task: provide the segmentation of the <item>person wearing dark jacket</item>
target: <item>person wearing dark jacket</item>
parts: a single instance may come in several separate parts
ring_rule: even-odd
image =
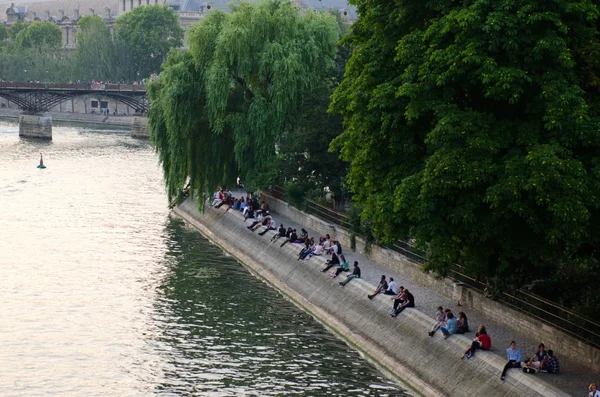
[[[270,242],[271,243],[282,237],[286,237],[289,230],[290,233],[291,231],[291,229],[285,230],[287,229],[281,224],[278,230],[278,233],[273,236]]]
[[[360,270],[358,261],[354,261],[354,268],[353,273],[348,276],[347,277],[344,281],[338,283],[342,286],[345,286],[347,283],[356,278],[360,278],[361,274],[361,270]]]
[[[294,230],[289,234],[288,235],[288,239],[287,239],[279,246],[281,247],[290,242],[296,242],[298,239],[296,229],[292,229]]]
[[[415,303],[414,296],[410,293],[408,289],[404,289],[404,300],[400,303],[397,298],[394,303],[394,308],[390,316],[395,317],[405,309],[405,308],[410,307],[415,307]]]

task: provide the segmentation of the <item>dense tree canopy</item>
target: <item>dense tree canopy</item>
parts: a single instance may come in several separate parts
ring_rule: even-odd
[[[60,29],[56,24],[49,22],[44,22],[34,21],[18,32],[15,38],[16,45],[20,48],[53,48],[51,49],[59,48],[62,44],[62,34]]]
[[[0,24],[0,41],[6,40],[9,36],[9,31],[7,27],[3,24]]]
[[[332,84],[331,77],[335,67],[336,42],[339,36],[339,29],[334,17],[328,14],[312,12],[302,13],[289,1],[269,1],[256,4],[242,3],[232,6],[232,13],[212,12],[189,33],[189,53],[172,52],[158,79],[150,88],[151,108],[149,114],[151,138],[159,154],[164,171],[169,193],[173,197],[182,188],[189,176],[193,189],[205,192],[227,177],[232,178],[239,173],[245,178],[260,175],[274,163],[276,146],[285,135],[294,133],[305,116],[306,102],[313,98],[315,93]]]
[[[332,109],[344,115],[345,131],[333,144],[350,163],[349,180],[354,198],[380,238],[414,237],[429,253],[431,266],[444,274],[452,262],[465,266],[472,273],[485,276],[501,285],[519,285],[539,277],[547,277],[563,265],[590,269],[597,265],[595,257],[600,237],[600,124],[597,65],[600,60],[597,5],[589,0],[513,0],[509,1],[475,0],[448,2],[409,0],[355,0],[360,15],[348,41],[353,49],[344,80],[333,96]]]
[[[28,25],[24,22],[20,20],[19,20],[11,24],[9,31],[9,36],[12,40],[16,39],[16,37],[20,31],[25,29]]]
[[[115,26],[118,38],[128,45],[132,58],[129,67],[137,71],[143,77],[160,71],[160,67],[166,58],[170,48],[177,48],[182,45],[183,31],[179,23],[178,17],[171,7],[167,5],[138,6],[131,11],[123,14],[116,21]]]

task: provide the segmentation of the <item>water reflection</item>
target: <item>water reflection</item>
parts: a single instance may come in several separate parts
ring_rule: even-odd
[[[238,263],[177,220],[170,218],[156,157],[147,142],[135,140],[123,133],[101,134],[78,128],[55,127],[53,143],[19,140],[15,125],[0,124],[0,312],[3,318],[0,327],[0,388],[3,396],[144,396],[150,394],[188,396],[292,396],[400,396],[402,392],[355,352],[312,319],[243,269]],[[47,170],[35,169],[42,148]]]

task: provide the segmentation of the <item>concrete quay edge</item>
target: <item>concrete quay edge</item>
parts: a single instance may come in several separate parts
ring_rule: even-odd
[[[478,352],[474,360],[460,360],[460,355],[470,344],[470,339],[461,335],[455,335],[445,341],[439,334],[432,338],[426,337],[426,331],[435,321],[417,310],[406,309],[396,320],[389,317],[389,297],[379,296],[372,301],[365,299],[365,292],[370,293],[373,287],[362,280],[354,280],[344,288],[339,287],[336,282],[317,270],[324,262],[322,258],[315,258],[300,263],[296,261],[298,247],[291,244],[283,248],[267,243],[273,232],[262,238],[253,233],[248,232],[240,214],[207,208],[202,215],[189,200],[174,209],[174,213],[196,228],[209,239],[231,254],[254,275],[262,279],[365,355],[367,359],[381,368],[386,375],[404,384],[423,396],[566,396],[570,395],[540,379],[512,370],[504,384],[498,379],[505,362],[503,358],[490,352]]]

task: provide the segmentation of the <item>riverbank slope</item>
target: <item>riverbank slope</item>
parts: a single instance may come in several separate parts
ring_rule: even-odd
[[[469,342],[469,338],[457,336],[444,340],[439,333],[431,339],[426,332],[433,324],[433,319],[417,310],[408,309],[395,319],[389,316],[390,302],[389,297],[378,296],[373,300],[366,299],[366,294],[372,292],[373,286],[362,280],[353,280],[345,288],[318,270],[323,266],[324,259],[315,257],[308,261],[297,262],[297,246],[290,244],[280,249],[279,244],[267,244],[273,231],[262,237],[248,231],[246,223],[238,212],[209,208],[202,214],[197,211],[195,203],[187,201],[175,209],[176,213],[197,228],[207,237],[237,258],[253,273],[267,282],[305,310],[314,316],[376,363],[388,374],[407,384],[423,396],[566,396],[570,394],[551,385],[540,376],[528,376],[514,369],[510,372],[506,382],[500,382],[499,374],[505,362],[505,358],[491,352],[479,352],[474,360],[460,360],[460,354]],[[275,215],[277,221],[287,222],[282,217]]]

